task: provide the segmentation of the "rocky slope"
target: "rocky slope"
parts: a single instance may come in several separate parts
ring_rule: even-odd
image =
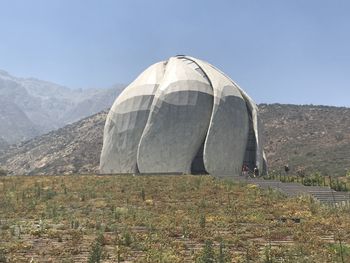
[[[306,105],[305,106],[276,104],[268,105],[263,104],[259,106],[261,115],[265,128],[265,150],[271,169],[280,170],[286,163],[294,170],[319,171],[326,175],[344,175],[349,168],[350,171],[350,108]]]
[[[105,119],[108,112],[101,112],[77,122],[15,146],[11,146],[3,155],[0,155],[0,165],[12,174],[26,174],[30,175],[39,174],[61,174],[84,173],[98,173],[99,154],[102,148],[102,137]]]
[[[69,123],[73,122],[110,107],[115,98],[123,88],[120,84],[108,89],[97,89],[75,90],[64,87],[50,82],[29,78],[20,78],[12,76],[4,71],[0,71],[0,121],[5,121],[0,127],[0,138],[10,144],[26,140],[49,131],[57,129]]]
[[[270,105],[262,104],[260,108],[260,114],[265,127],[264,131],[265,139],[265,150],[268,159],[270,170],[281,170],[285,164],[289,164],[292,172],[302,169],[308,172],[320,171],[324,174],[333,175],[344,175],[345,171],[350,168],[350,108],[343,108],[335,107],[286,105],[274,104]],[[52,174],[75,173],[94,173],[98,172],[99,157],[102,146],[103,127],[107,112],[105,111],[85,119],[19,145],[10,149],[0,156],[0,165],[7,169],[13,174]]]

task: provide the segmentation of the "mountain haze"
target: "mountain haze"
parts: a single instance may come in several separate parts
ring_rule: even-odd
[[[77,90],[69,88],[49,82],[31,78],[21,78],[15,77],[4,71],[0,71],[0,119],[3,123],[0,127],[0,138],[8,144],[17,143],[51,131],[110,107],[116,97],[124,87],[121,84],[108,89],[95,89]]]
[[[32,122],[21,108],[14,102],[0,96],[0,123],[1,121],[0,130],[0,138],[3,143],[0,143],[0,148],[6,144],[10,144],[14,143],[34,137],[40,134],[39,127]]]

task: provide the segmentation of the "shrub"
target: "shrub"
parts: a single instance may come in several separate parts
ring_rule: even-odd
[[[308,176],[303,179],[303,184],[306,186],[321,186],[325,184],[325,178],[318,172],[316,172]]]
[[[341,181],[337,178],[335,179],[334,179],[330,182],[330,186],[333,190],[338,191],[348,191],[347,185],[346,183]]]
[[[203,214],[201,214],[199,222],[199,224],[201,228],[205,228],[206,224],[206,216]]]
[[[215,255],[213,247],[213,245],[212,241],[208,240],[205,243],[205,245],[202,250],[200,256],[198,257],[196,262],[199,263],[213,263],[217,260],[215,260]]]
[[[132,244],[133,240],[131,234],[129,230],[125,230],[122,235],[122,244],[128,247]]]
[[[91,263],[97,263],[101,262],[102,251],[102,247],[100,243],[99,242],[95,242],[93,245],[90,253],[88,262]]]
[[[100,233],[96,239],[92,246],[91,251],[89,255],[88,263],[97,263],[101,262],[102,256],[102,246],[104,245],[105,241],[104,237],[102,233]]]
[[[230,255],[226,249],[224,242],[221,239],[220,243],[218,256],[217,261],[218,263],[222,263],[231,262],[231,258]]]
[[[7,262],[7,258],[5,254],[5,251],[4,250],[0,248],[0,262],[2,263],[6,263]]]
[[[143,201],[147,200],[146,199],[145,195],[145,191],[143,187],[141,190],[141,191],[140,195]]]

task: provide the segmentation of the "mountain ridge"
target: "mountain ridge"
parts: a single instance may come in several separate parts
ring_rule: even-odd
[[[282,172],[284,165],[288,164],[292,172],[302,171],[307,173],[320,172],[325,175],[332,175],[337,176],[344,175],[350,168],[350,117],[350,108],[342,107],[306,105],[279,104],[259,104],[261,119],[264,125],[264,148],[267,158],[270,171]],[[12,174],[82,174],[97,173],[102,145],[104,124],[107,114],[107,110],[94,115],[16,146],[11,146],[4,154],[0,155],[0,164]]]

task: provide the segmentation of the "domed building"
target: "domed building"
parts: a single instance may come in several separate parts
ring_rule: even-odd
[[[109,112],[106,122],[104,132],[103,147],[100,160],[100,172],[105,174],[136,173],[179,173],[190,174],[207,173],[218,176],[239,175],[244,163],[251,169],[257,167],[263,172],[266,168],[261,139],[261,133],[257,106],[253,101],[239,86],[223,73],[207,62],[188,56],[177,56],[150,66],[119,95]]]

